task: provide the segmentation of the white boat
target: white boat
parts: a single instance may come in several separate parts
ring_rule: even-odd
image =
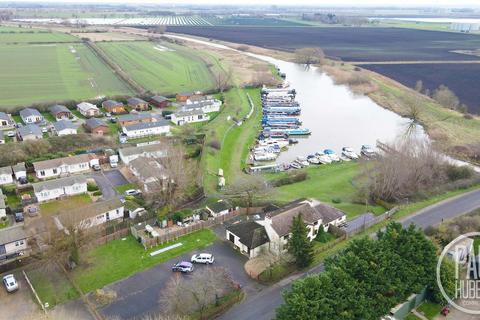
[[[255,156],[254,157],[255,161],[272,161],[276,159],[277,157],[277,155],[273,153],[257,153],[253,155]]]
[[[309,157],[308,160],[309,163],[319,165],[317,164],[321,164],[320,160],[316,157],[315,156],[313,157]]]
[[[352,161],[352,159],[347,157],[343,155],[340,155],[339,157],[341,161],[343,161],[347,162]]]
[[[297,161],[302,162],[307,161],[307,157],[302,156],[298,156],[297,159]]]
[[[342,150],[342,155],[347,158],[354,160],[358,159],[359,157],[359,155],[352,149],[354,148],[347,147],[343,147]]]
[[[334,150],[330,149],[325,149],[324,152],[324,154],[328,156],[332,161],[333,162],[338,162],[340,161],[340,157],[336,154]]]
[[[289,168],[297,169],[301,169],[302,167],[301,165],[296,162],[292,162],[289,166],[291,167]]]
[[[372,158],[376,156],[376,153],[373,147],[369,145],[362,145],[361,150],[361,154],[366,157],[368,158]]]
[[[332,163],[332,161],[330,157],[326,155],[322,152],[317,152],[316,154],[317,158],[321,164],[328,164]]]
[[[287,147],[289,144],[289,140],[285,139],[276,139],[268,138],[259,141],[258,144],[260,146],[277,145],[281,147],[279,148]]]

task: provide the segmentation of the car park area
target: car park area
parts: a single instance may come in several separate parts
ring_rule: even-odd
[[[25,279],[21,273],[13,272],[14,275],[19,287],[19,289],[9,294],[2,282],[2,287],[0,290],[0,300],[2,304],[8,306],[8,308],[1,308],[0,319],[22,319],[39,311],[41,309],[32,301],[32,294],[30,289]],[[8,274],[12,274],[12,272],[7,272],[9,273],[2,274],[1,278]]]

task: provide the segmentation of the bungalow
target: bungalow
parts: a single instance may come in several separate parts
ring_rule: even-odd
[[[11,129],[15,127],[15,123],[13,119],[10,114],[6,114],[5,112],[0,112],[0,130]]]
[[[88,118],[100,116],[100,112],[99,108],[95,105],[87,102],[82,102],[79,104],[77,104],[77,109],[83,116]]]
[[[217,202],[207,206],[206,207],[207,210],[211,216],[215,217],[219,216],[224,215],[235,210],[235,208],[228,202],[224,200],[219,200]]]
[[[57,122],[53,123],[53,133],[58,136],[77,134],[77,125],[72,122],[69,120],[58,120]]]
[[[119,149],[119,156],[122,162],[128,165],[132,161],[140,157],[154,158],[158,158],[166,156],[166,151],[163,145],[159,143],[154,143],[156,144],[151,144],[142,146],[138,146],[130,147]]]
[[[131,108],[137,111],[145,111],[149,110],[149,103],[141,99],[134,97],[127,99],[127,105]]]
[[[5,197],[1,188],[0,189],[0,219],[4,219],[6,216],[6,211],[7,207],[5,201]]]
[[[49,180],[32,184],[34,192],[38,202],[42,202],[54,199],[57,199],[69,196],[85,193],[87,192],[87,181],[85,177],[81,176],[73,176],[64,178]]]
[[[24,162],[22,162],[12,166],[12,170],[15,178],[16,180],[23,179],[27,179],[27,174],[26,167]]]
[[[27,124],[27,125],[19,127],[17,130],[17,138],[19,141],[34,140],[43,139],[43,135],[42,131],[38,125],[34,124]]]
[[[260,254],[260,253],[268,251],[270,241],[265,229],[263,226],[254,221],[246,221],[248,222],[234,224],[226,228],[226,239],[234,244],[235,247],[239,249],[242,253],[246,254],[250,258],[254,258]]]
[[[55,105],[50,107],[49,108],[49,112],[54,116],[57,121],[62,120],[67,120],[73,117],[72,113],[66,106],[62,105]]]
[[[189,123],[201,122],[210,120],[209,119],[209,115],[205,114],[202,110],[203,109],[190,109],[186,110],[181,110],[176,112],[171,115],[171,121],[177,125],[183,125]]]
[[[114,198],[109,200],[96,202],[89,205],[78,208],[72,210],[64,211],[54,218],[59,229],[67,228],[71,226],[74,226],[81,229],[86,229],[100,225],[110,221],[123,219],[124,215],[124,206],[118,198]]]
[[[12,168],[10,167],[4,167],[0,168],[0,185],[10,184],[13,183],[12,170]]]
[[[166,120],[161,120],[154,122],[140,123],[128,126],[122,127],[122,132],[129,138],[138,138],[157,135],[161,135],[166,134],[170,132],[170,123]]]
[[[346,218],[345,214],[337,209],[314,200],[299,199],[279,208],[267,213],[264,219],[256,222],[264,228],[269,240],[268,250],[274,254],[279,255],[286,251],[286,246],[291,233],[291,229],[293,218],[301,214],[308,231],[307,237],[309,241],[313,241],[317,235],[319,229],[322,228],[326,232],[332,224],[337,226],[345,222]],[[252,247],[250,247],[246,244],[247,240],[242,240],[241,235],[235,233],[237,229],[248,228],[239,226],[234,229],[228,228],[226,232],[227,240],[231,241],[234,245],[251,257],[258,255],[258,251],[251,254]],[[245,247],[240,246],[239,243],[245,245]],[[244,249],[249,247],[250,251]]]
[[[90,133],[98,135],[103,135],[108,134],[109,130],[109,126],[107,124],[100,120],[96,118],[90,118],[86,120],[84,125],[86,130]]]
[[[44,179],[62,176],[84,172],[90,170],[90,157],[86,154],[83,154],[74,156],[34,162],[33,165],[37,178]]]
[[[159,108],[165,108],[169,106],[170,102],[166,97],[160,96],[156,95],[158,96],[154,96],[150,99],[150,103]]]
[[[161,165],[159,161],[153,158],[143,157],[138,157],[130,162],[128,166],[131,172],[142,185],[144,191],[148,192],[159,188],[168,177],[165,168]]]
[[[28,250],[28,236],[25,230],[23,225],[18,224],[11,227],[5,228],[0,230],[0,264],[3,264],[9,262],[14,259],[21,256],[25,256]]]
[[[123,104],[117,101],[113,100],[107,100],[103,102],[102,101],[102,106],[106,112],[108,112],[114,114],[118,114],[127,113]]]
[[[183,92],[181,93],[177,93],[176,97],[176,101],[179,102],[186,102],[190,99],[191,101],[203,99],[204,97],[204,95],[199,92],[194,92],[196,93],[190,92]]]
[[[22,109],[19,113],[22,120],[25,124],[36,124],[44,122],[44,118],[41,114],[37,109],[29,108],[24,108],[26,109]]]
[[[187,100],[186,105],[185,103],[184,109],[199,108],[200,108],[206,113],[216,112],[220,111],[220,108],[222,104],[223,103],[219,100],[209,97],[209,98],[198,100]]]
[[[5,144],[5,136],[3,131],[0,131],[0,144]]]
[[[127,126],[136,124],[141,123],[155,122],[157,120],[152,114],[148,113],[129,113],[131,114],[122,115],[118,116],[118,124],[121,126]]]

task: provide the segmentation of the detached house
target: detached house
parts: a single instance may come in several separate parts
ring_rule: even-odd
[[[102,106],[106,112],[108,112],[114,114],[118,114],[127,113],[123,104],[117,101],[113,100],[107,100],[103,102],[102,101]]]
[[[62,120],[67,120],[73,117],[73,116],[71,112],[66,106],[62,105],[56,105],[49,107],[49,112],[54,116],[57,121]]]
[[[34,124],[27,124],[27,125],[19,127],[17,130],[17,139],[20,141],[34,140],[43,139],[43,135],[42,131],[38,125]]]
[[[22,120],[25,124],[38,124],[44,122],[44,118],[41,114],[37,109],[29,108],[25,108],[19,112],[20,116]]]
[[[123,219],[124,215],[124,206],[120,200],[116,198],[109,200],[96,202],[83,207],[63,212],[54,218],[56,220],[56,224],[60,230],[74,226],[81,229],[88,229],[105,223],[111,221]]]
[[[84,126],[88,133],[99,135],[104,135],[108,134],[109,130],[109,129],[108,125],[99,119],[95,118],[90,118],[85,121],[85,122]]]
[[[0,112],[0,130],[10,129],[14,128],[15,124],[14,120],[13,119],[10,114],[7,114],[3,112]]]
[[[119,149],[119,156],[122,162],[128,165],[132,161],[140,157],[153,158],[158,158],[166,156],[166,150],[164,146],[159,143],[152,144],[141,146],[135,147],[131,147],[123,148]]]
[[[87,154],[83,154],[74,156],[47,160],[35,162],[33,164],[37,178],[44,179],[63,176],[73,174],[84,172],[90,170],[90,158]]]
[[[85,177],[81,176],[73,176],[64,178],[49,180],[42,182],[32,184],[34,192],[38,202],[42,202],[47,201],[54,199],[59,199],[67,196],[71,196],[88,192],[87,191],[87,181]]]
[[[131,161],[128,165],[129,169],[136,178],[142,185],[144,191],[147,192],[157,189],[163,184],[164,180],[168,179],[167,173],[164,167],[160,163],[159,161],[153,158],[142,157],[138,157],[137,159]]]
[[[261,253],[269,251],[269,242],[270,240],[266,232],[265,228],[261,225],[254,221],[248,221],[246,222],[240,223],[232,225],[227,228],[227,240],[233,243],[242,253],[246,254],[249,258],[253,258],[257,256]]]
[[[23,225],[16,225],[11,227],[0,229],[0,264],[4,264],[12,261],[20,257],[25,256],[29,253],[28,242],[28,236],[25,230]]]
[[[193,109],[181,110],[176,112],[171,115],[171,121],[177,125],[183,125],[189,123],[201,122],[210,120],[209,119],[209,115],[205,114],[200,108],[198,109]]]
[[[129,138],[138,138],[157,135],[162,135],[166,134],[170,132],[170,123],[164,119],[154,122],[140,123],[132,125],[122,127],[122,132]]]
[[[53,124],[53,133],[58,136],[77,134],[77,125],[72,122],[68,120],[60,120],[54,123]]]
[[[327,232],[331,225],[338,226],[346,221],[346,215],[337,209],[314,200],[299,199],[273,211],[267,213],[264,220],[254,222],[263,227],[268,237],[268,250],[272,253],[278,255],[282,254],[285,250],[290,236],[293,219],[297,217],[301,214],[304,222],[308,230],[307,239],[313,242],[320,228]],[[252,247],[253,238],[246,237],[246,235],[256,236],[261,231],[252,232],[253,229],[257,230],[259,227],[255,225],[249,225],[243,226],[244,222],[232,227],[228,227],[226,233],[226,238],[244,253],[246,253],[251,258],[257,256],[260,250],[253,250],[258,247]],[[241,230],[244,234],[239,234]],[[261,244],[265,248],[267,245]],[[244,230],[250,230],[248,233]]]
[[[148,102],[138,98],[132,97],[127,100],[127,105],[131,108],[137,111],[145,111],[149,110],[149,106]]]
[[[166,97],[160,96],[156,95],[158,96],[154,96],[150,99],[150,103],[155,106],[159,108],[165,108],[169,106],[170,102]]]
[[[88,118],[100,116],[100,111],[98,107],[97,106],[87,102],[81,102],[81,103],[77,105],[77,109],[83,116]]]
[[[12,171],[11,167],[3,167],[1,168],[0,169],[0,185],[10,184],[13,183]]]

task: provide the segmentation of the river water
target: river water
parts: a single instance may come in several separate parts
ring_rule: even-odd
[[[287,163],[295,160],[297,156],[305,156],[329,148],[340,154],[342,147],[349,146],[359,152],[362,144],[376,145],[377,140],[388,143],[400,136],[404,136],[408,133],[409,120],[401,117],[395,113],[381,107],[368,97],[355,95],[346,86],[334,84],[331,78],[314,67],[306,68],[302,65],[275,59],[271,57],[237,51],[271,63],[279,67],[281,72],[285,73],[291,88],[295,88],[297,92],[296,99],[302,108],[300,118],[303,123],[302,127],[310,129],[312,134],[303,138],[298,138],[299,143],[289,147],[288,151],[282,152],[277,160],[277,163]],[[188,37],[173,35],[171,37],[192,41],[228,50],[235,50],[226,46]],[[418,126],[413,134],[420,137],[425,136],[424,130]]]

